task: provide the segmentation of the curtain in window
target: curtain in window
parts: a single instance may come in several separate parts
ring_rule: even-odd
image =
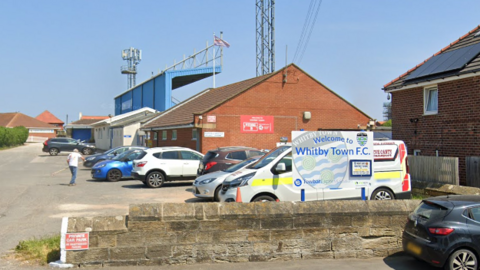
[[[428,100],[427,107],[427,111],[437,111],[438,109],[438,90],[430,90],[428,93]]]

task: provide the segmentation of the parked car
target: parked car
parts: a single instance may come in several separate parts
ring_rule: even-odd
[[[115,182],[123,178],[131,177],[132,168],[133,164],[133,160],[143,157],[145,153],[142,149],[133,149],[125,152],[117,156],[110,160],[105,160],[97,163],[93,167],[91,171],[91,175],[93,179],[107,179],[108,181]]]
[[[200,163],[198,169],[197,174],[198,176],[217,171],[224,170],[231,166],[249,158],[255,156],[263,155],[266,153],[261,150],[255,148],[240,146],[234,146],[230,147],[221,147],[213,150],[209,150]]]
[[[82,141],[70,138],[51,138],[43,143],[43,147],[42,152],[48,152],[50,155],[55,156],[59,153],[63,151],[68,152],[72,152],[75,148],[85,155],[89,155],[95,152],[96,148],[93,144],[86,143]]]
[[[203,154],[188,148],[182,147],[157,147],[144,150],[145,154],[142,158],[134,161],[133,164],[132,176],[136,179],[141,180],[146,185],[151,188],[160,188],[165,181],[184,180],[194,179],[196,176],[198,165],[203,157]]]
[[[258,160],[262,156],[254,156],[256,157],[249,158],[241,162],[231,166],[227,169],[210,173],[200,176],[196,178],[193,184],[193,195],[199,198],[213,198],[214,201],[219,201],[219,193],[221,190],[222,184],[226,177],[232,173],[247,166],[252,163]]]
[[[136,146],[119,146],[106,151],[104,153],[100,153],[92,155],[86,158],[85,162],[82,164],[86,167],[91,167],[95,165],[98,162],[106,160],[110,160],[117,156],[118,155],[130,150],[137,149],[147,149],[146,147]]]
[[[478,267],[478,257],[480,254],[480,196],[476,195],[450,195],[446,196],[434,197],[422,200],[420,204],[408,217],[402,237],[403,247],[405,252],[436,267],[444,267],[444,269],[469,269],[476,270]]]

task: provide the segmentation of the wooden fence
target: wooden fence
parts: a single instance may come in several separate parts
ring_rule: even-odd
[[[458,157],[446,157],[424,156],[409,156],[408,159],[410,171],[412,182],[418,181],[431,183],[446,184],[459,185],[459,180]]]
[[[466,168],[467,186],[475,187],[479,187],[480,189],[480,157],[476,156],[468,156],[470,157],[466,157]]]

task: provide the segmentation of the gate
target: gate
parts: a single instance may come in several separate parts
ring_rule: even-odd
[[[480,188],[480,157],[476,156],[478,157],[470,156],[472,157],[466,157],[466,180],[467,186],[476,187]]]

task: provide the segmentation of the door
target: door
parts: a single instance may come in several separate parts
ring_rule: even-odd
[[[76,140],[72,139],[67,139],[67,141],[65,145],[66,149],[63,149],[67,151],[72,151],[77,148],[80,152],[81,149],[78,149],[78,143],[80,143]]]
[[[137,159],[137,157],[144,151],[139,150],[137,150],[127,155],[125,158],[126,159],[119,168],[122,172],[122,175],[125,177],[130,177],[133,167],[133,160]]]
[[[194,152],[190,151],[180,151],[182,157],[183,165],[182,172],[183,176],[188,177],[190,176],[195,178],[197,175],[197,170],[199,166],[199,164],[202,158],[202,156]]]
[[[293,187],[292,170],[292,153],[291,151],[277,162],[271,169],[273,176],[273,188],[277,197],[282,201],[302,201],[302,190]],[[310,201],[319,199],[316,189],[309,185],[304,185],[305,201]],[[286,172],[277,172],[276,169],[278,165],[283,163],[285,164]]]
[[[167,173],[169,177],[179,177],[182,175],[183,167],[183,160],[181,160],[181,157],[178,151],[166,151],[161,153],[161,158],[160,156],[161,162],[161,166]]]

